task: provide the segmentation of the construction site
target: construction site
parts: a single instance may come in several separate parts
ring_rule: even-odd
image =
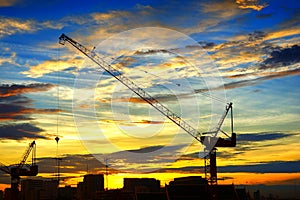
[[[0,200],[203,200],[300,200],[300,90],[300,14],[300,0],[204,0],[174,1],[167,0],[99,1],[68,1],[0,0],[0,150]]]
[[[55,170],[55,178],[46,179],[36,178],[31,178],[39,175],[39,164],[36,157],[36,141],[32,141],[26,149],[20,160],[17,164],[6,165],[1,163],[0,170],[10,177],[11,187],[0,193],[0,199],[11,200],[99,200],[147,200],[151,199],[162,200],[194,200],[198,199],[205,200],[256,200],[269,199],[267,200],[279,199],[272,196],[267,197],[263,197],[258,190],[252,194],[247,190],[245,186],[240,186],[219,184],[218,180],[224,180],[224,177],[218,178],[217,151],[226,148],[234,148],[237,144],[237,137],[234,129],[233,102],[226,102],[224,109],[214,128],[207,132],[200,132],[198,127],[194,127],[187,122],[180,116],[167,107],[141,87],[133,80],[129,78],[95,52],[95,47],[91,49],[86,47],[80,43],[64,34],[59,37],[59,44],[64,45],[67,43],[80,52],[88,59],[107,73],[113,78],[122,84],[169,121],[169,122],[178,127],[186,133],[187,137],[191,137],[205,148],[200,152],[203,157],[203,176],[196,175],[176,178],[162,186],[161,181],[154,178],[124,178],[123,183],[123,188],[115,189],[110,189],[104,185],[108,185],[109,167],[106,158],[105,163],[105,173],[91,174],[87,172],[82,181],[74,187],[66,185],[62,187],[62,182],[60,165],[63,158],[58,156],[58,144],[60,140],[59,134],[54,138],[57,146],[55,159],[56,163]],[[229,133],[222,129],[225,120],[229,121]]]

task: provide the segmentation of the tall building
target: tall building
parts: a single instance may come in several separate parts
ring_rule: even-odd
[[[93,199],[98,195],[96,194],[104,191],[104,175],[102,174],[88,174],[84,176],[83,182],[80,182],[77,186],[77,199],[82,200],[89,200]]]

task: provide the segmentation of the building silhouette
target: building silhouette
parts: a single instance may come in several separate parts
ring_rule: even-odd
[[[167,199],[170,200],[183,200],[190,199],[188,200],[204,199],[208,199],[209,197],[209,192],[208,183],[206,179],[205,179],[200,176],[188,176],[190,177],[175,178],[173,182],[172,180],[165,188],[166,188]]]
[[[91,200],[95,199],[98,195],[98,193],[100,193],[104,191],[104,175],[102,174],[86,174],[88,175],[84,175],[84,177],[83,182],[80,182],[77,186],[77,192],[76,196],[78,200]]]
[[[59,187],[58,190],[58,195],[57,200],[72,200],[76,199],[76,192],[77,188],[76,187],[66,186],[64,187]]]
[[[175,178],[163,187],[161,187],[159,180],[152,178],[123,178],[123,188],[107,190],[104,189],[104,174],[88,174],[84,176],[83,181],[78,183],[77,187],[66,186],[64,187],[58,187],[58,182],[55,180],[23,179],[21,183],[21,190],[19,200],[200,200],[210,200],[212,193],[211,187],[208,183],[208,181],[200,176],[192,176],[177,178]],[[245,187],[239,188],[233,185],[216,185],[215,191],[217,191],[217,200],[250,200],[250,195],[246,191]],[[4,197],[5,200],[10,200],[10,188],[5,190]],[[254,193],[254,199],[261,199],[259,190]],[[0,194],[0,200],[1,200],[1,192]],[[270,197],[269,199],[275,199]]]
[[[257,191],[253,193],[254,199],[255,200],[261,200],[260,190],[257,190]]]
[[[146,193],[160,192],[160,181],[153,178],[124,178],[123,181],[123,190],[127,192],[142,193]]]
[[[29,179],[25,179],[21,181],[21,188],[20,199],[23,200],[49,200],[56,199],[57,197],[57,192],[58,184],[57,180],[45,180]]]

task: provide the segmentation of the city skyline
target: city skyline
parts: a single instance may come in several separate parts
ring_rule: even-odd
[[[299,16],[300,5],[298,1],[191,1],[183,3],[179,1],[117,1],[103,2],[59,1],[39,3],[35,1],[12,1],[0,0],[1,20],[0,30],[1,56],[0,117],[1,158],[0,162],[9,165],[19,162],[29,142],[37,140],[37,163],[40,169],[38,176],[44,178],[55,178],[56,168],[55,156],[61,157],[61,185],[76,185],[87,171],[91,173],[104,173],[108,164],[109,188],[120,188],[124,177],[153,177],[166,184],[175,177],[198,175],[203,176],[202,145],[107,74],[87,60],[85,56],[67,44],[63,46],[58,43],[59,36],[64,33],[97,53],[165,105],[202,133],[210,130],[216,126],[225,108],[226,102],[233,102],[234,130],[237,134],[237,146],[233,148],[219,148],[217,158],[219,177],[225,179],[220,184],[241,184],[292,185],[299,183],[300,176],[299,139],[299,86],[300,52],[299,39],[300,35]],[[0,177],[0,190],[9,187],[10,178],[2,173]],[[224,123],[224,131],[229,131],[230,124],[227,118]],[[58,145],[54,139],[57,135],[60,139]]]

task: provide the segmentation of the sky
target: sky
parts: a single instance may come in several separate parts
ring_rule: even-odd
[[[18,163],[29,143],[36,139],[39,170],[38,178],[55,178],[55,156],[61,157],[61,185],[76,185],[85,173],[105,173],[105,163],[109,166],[108,188],[122,187],[123,177],[155,177],[164,184],[176,177],[196,175],[203,175],[202,145],[94,63],[67,42],[63,45],[59,44],[59,37],[63,33],[96,53],[106,62],[118,70],[114,75],[127,77],[153,97],[201,133],[214,130],[225,109],[226,103],[233,102],[234,130],[237,135],[237,145],[233,148],[218,148],[217,158],[220,184],[232,184],[299,185],[300,177],[299,135],[300,131],[299,89],[300,59],[300,3],[296,0],[270,0],[178,1],[49,1],[41,3],[35,0],[0,0],[0,46],[1,50],[0,115],[0,162],[6,165]],[[1,172],[0,183],[2,189],[10,183],[9,176]],[[226,118],[222,129],[230,133],[230,120]],[[60,139],[58,145],[54,139],[57,135]],[[227,137],[220,133],[218,137]]]

